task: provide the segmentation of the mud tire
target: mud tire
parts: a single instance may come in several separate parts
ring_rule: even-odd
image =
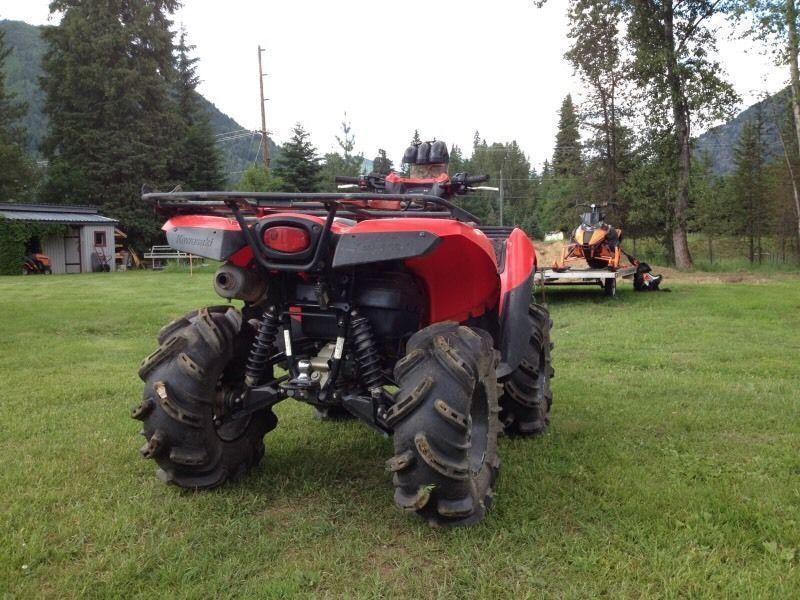
[[[259,463],[264,453],[263,436],[277,425],[277,419],[271,410],[263,410],[236,422],[216,428],[213,421],[214,406],[220,386],[228,376],[236,377],[242,361],[242,353],[247,347],[247,336],[241,334],[242,318],[238,309],[222,306],[193,311],[164,327],[158,335],[159,347],[141,363],[139,374],[145,384],[142,403],[130,415],[144,424],[142,433],[147,441],[140,451],[144,458],[155,460],[159,467],[156,474],[163,482],[190,489],[215,488],[227,480],[239,477]]]
[[[531,326],[531,333],[523,360],[520,364],[504,381],[504,390],[500,402],[501,411],[500,416],[506,434],[513,436],[532,436],[544,433],[549,425],[549,417],[552,400],[550,381],[555,374],[551,364],[551,354],[552,344],[550,338],[552,323],[547,309],[539,304],[531,304],[529,308],[529,318]]]
[[[407,343],[407,355],[396,364],[394,373],[399,389],[396,402],[387,414],[387,420],[394,429],[394,455],[387,463],[387,469],[393,473],[396,505],[404,511],[414,512],[435,526],[471,525],[480,521],[492,504],[493,488],[499,469],[497,439],[500,429],[496,374],[497,356],[489,333],[450,322],[432,325],[414,334]]]

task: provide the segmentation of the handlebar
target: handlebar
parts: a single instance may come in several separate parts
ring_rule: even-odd
[[[334,176],[334,183],[352,184],[356,184],[356,185],[360,184],[362,179],[360,177],[342,176]]]
[[[484,182],[489,181],[490,177],[489,175],[480,175],[476,176],[469,176],[465,178],[464,183],[467,185],[471,185]]]

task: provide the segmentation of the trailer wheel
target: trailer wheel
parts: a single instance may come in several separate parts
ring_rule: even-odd
[[[500,428],[497,399],[496,356],[489,333],[450,322],[433,324],[414,334],[408,342],[406,356],[397,363],[394,372],[399,388],[395,403],[386,414],[386,421],[394,430],[394,455],[387,463],[387,469],[393,473],[396,505],[403,510],[416,513],[435,526],[469,525],[480,521],[492,503],[494,482],[498,473],[497,439]]]
[[[606,278],[603,283],[604,294],[608,297],[615,297],[616,293],[616,277],[611,278]]]
[[[240,378],[249,338],[240,331],[242,317],[237,309],[226,307],[213,307],[192,312],[165,327],[159,336],[160,347],[142,362],[139,373],[145,384],[142,403],[132,411],[132,417],[145,423],[142,431],[147,443],[139,450],[144,458],[154,459],[159,466],[157,476],[164,482],[191,489],[212,488],[241,475],[259,463],[264,453],[263,436],[277,425],[277,419],[270,409],[266,409],[239,420],[232,420],[218,428],[213,417],[222,396]]]
[[[550,354],[553,345],[550,340],[550,333],[552,325],[548,310],[543,305],[533,304],[529,307],[529,318],[531,325],[531,333],[525,355],[519,366],[503,381],[504,389],[500,402],[501,411],[500,416],[506,434],[513,436],[532,436],[544,433],[549,425],[552,396],[550,381],[554,375]]]

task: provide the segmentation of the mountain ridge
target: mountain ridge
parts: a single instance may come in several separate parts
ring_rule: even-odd
[[[38,148],[47,131],[47,118],[43,110],[45,97],[38,83],[41,75],[41,60],[48,47],[40,34],[47,26],[36,26],[23,21],[0,20],[0,30],[4,31],[6,44],[11,50],[5,66],[7,89],[28,105],[28,111],[22,120],[27,132],[26,152],[37,158],[41,158]],[[209,117],[212,129],[219,139],[231,132],[242,132],[242,137],[218,141],[223,168],[231,183],[236,182],[246,168],[260,160],[260,146],[257,133],[248,131],[231,117],[220,110],[213,102],[200,95],[202,104]],[[269,138],[270,153],[273,158],[281,152],[279,147]]]

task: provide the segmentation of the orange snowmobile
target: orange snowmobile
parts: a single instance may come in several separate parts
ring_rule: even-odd
[[[573,262],[583,260],[587,263],[590,268],[597,269],[606,268],[615,272],[619,267],[622,254],[619,245],[623,233],[621,229],[617,229],[605,222],[605,216],[600,209],[610,204],[602,204],[578,205],[590,208],[590,212],[586,212],[581,215],[581,223],[573,232],[568,245],[563,252],[561,257],[554,262],[553,271],[562,272],[568,270]]]

